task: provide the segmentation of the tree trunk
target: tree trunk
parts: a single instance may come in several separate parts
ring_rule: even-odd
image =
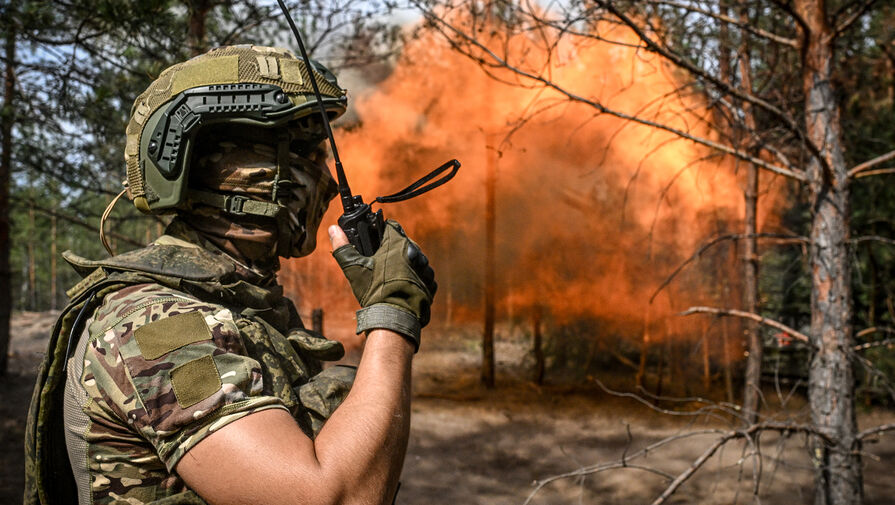
[[[482,350],[483,354],[482,358],[481,381],[488,388],[493,388],[495,383],[494,333],[495,305],[495,205],[496,181],[496,157],[491,136],[487,136],[487,154],[485,190],[486,190],[485,221],[486,248],[485,269],[484,332]]]
[[[757,251],[757,210],[759,171],[755,165],[747,162],[744,195],[745,204],[744,223],[743,258],[742,257],[743,277],[742,306],[744,311],[758,314],[758,277],[759,263]],[[758,420],[763,352],[763,344],[758,324],[754,321],[748,319],[744,322],[744,338],[748,346],[743,402],[743,412],[748,424],[752,424]],[[750,48],[748,42],[749,38],[744,37],[738,49],[740,85],[743,91],[748,94],[753,94]],[[756,130],[756,123],[751,103],[743,102],[742,109],[745,131],[742,137],[749,139]],[[749,24],[748,7],[740,0],[738,16],[741,22]],[[746,150],[754,155],[758,154],[751,140],[747,140]]]
[[[703,388],[706,394],[710,393],[711,383],[711,377],[710,354],[708,332],[707,324],[704,321],[703,326],[701,348],[702,346],[703,384]]]
[[[35,217],[35,212],[33,206],[30,206],[28,212],[28,220],[29,230],[27,244],[27,279],[28,283],[27,300],[27,306],[28,310],[38,310],[36,302],[36,277],[35,236],[36,232]]]
[[[320,334],[324,334],[324,310],[321,308],[316,308],[312,310],[312,330]]]
[[[545,358],[543,350],[541,327],[542,315],[542,306],[536,305],[533,312],[533,352],[535,360],[534,374],[534,380],[538,385],[542,385],[545,372]]]
[[[647,306],[644,316],[644,323],[642,340],[640,350],[640,355],[639,364],[635,379],[636,386],[639,388],[645,388],[644,380],[645,378],[647,363],[647,359],[650,346],[650,312],[652,305],[650,302]]]
[[[212,0],[186,0],[189,15],[188,22],[188,31],[187,44],[193,56],[201,54],[208,50],[206,23],[208,13],[214,6]]]
[[[757,251],[757,240],[755,236],[757,232],[758,169],[751,163],[747,164],[746,185],[744,193],[745,201],[745,213],[743,251],[743,261],[744,277],[742,297],[743,310],[752,313],[758,313],[758,277],[759,263]],[[758,418],[763,354],[763,343],[757,322],[750,319],[743,320],[745,340],[748,344],[748,354],[746,366],[743,411],[750,424],[756,422]],[[746,118],[752,118],[749,112]]]
[[[723,366],[724,380],[727,402],[734,403],[734,397],[732,377],[729,350],[729,343],[728,318],[722,318],[721,324],[722,326]]]
[[[849,238],[849,182],[842,147],[840,116],[832,82],[833,48],[833,35],[822,0],[798,0],[795,5],[798,13],[805,22],[803,57],[803,86],[806,97],[805,109],[808,137],[820,150],[828,171],[823,168],[821,159],[811,158],[808,166],[809,186],[813,208],[810,258],[812,282],[810,337],[813,351],[809,374],[809,396],[812,424],[833,441],[829,446],[816,436],[812,441],[812,455],[815,460],[815,505],[858,505],[863,500],[862,475],[855,413],[854,372],[848,351],[853,348],[851,278],[847,246]]]
[[[14,18],[4,23],[8,29],[5,42],[5,55],[6,61],[3,110],[0,119],[0,148],[2,152],[0,156],[0,376],[6,375],[10,334],[11,296],[11,275],[9,259],[10,251],[9,194],[12,152],[12,132],[15,119],[14,110],[15,72],[14,66],[16,34]],[[12,18],[11,6],[7,9],[6,14]]]
[[[57,290],[57,235],[57,219],[54,214],[51,218],[51,233],[50,268],[50,310],[56,311],[57,307],[57,299],[58,295]]]

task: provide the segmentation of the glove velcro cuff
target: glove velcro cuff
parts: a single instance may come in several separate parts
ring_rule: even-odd
[[[400,334],[409,340],[414,345],[415,353],[419,348],[421,337],[421,324],[417,317],[411,313],[389,304],[378,303],[357,311],[357,334],[374,329],[387,329]]]

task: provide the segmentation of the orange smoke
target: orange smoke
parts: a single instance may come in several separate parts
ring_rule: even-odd
[[[700,264],[690,268],[650,306],[650,297],[667,275],[709,236],[741,229],[743,195],[731,164],[704,148],[672,134],[603,114],[588,105],[571,102],[554,90],[509,85],[489,77],[476,64],[449,48],[438,36],[423,36],[408,46],[392,74],[374,89],[353,98],[360,121],[356,128],[336,133],[352,189],[367,198],[394,192],[451,157],[464,163],[456,180],[418,199],[384,207],[386,217],[399,220],[429,255],[441,286],[433,310],[433,323],[472,323],[480,320],[483,294],[485,172],[490,158],[497,168],[497,275],[498,317],[527,317],[534,305],[543,305],[557,322],[590,317],[604,322],[607,330],[639,341],[646,321],[663,329],[656,335],[702,334],[704,321],[666,318],[694,303],[727,306],[738,290],[719,287],[730,274],[729,256],[720,265]],[[679,81],[660,60],[619,45],[596,43],[585,46],[563,47],[545,74],[577,95],[705,137],[716,137],[707,124],[708,112],[698,99],[681,96]],[[303,315],[318,305],[327,308],[326,333],[351,343],[355,301],[330,256],[324,225],[315,255],[286,264],[283,280],[292,293],[297,293]],[[546,61],[535,45],[521,39],[512,42],[514,52],[524,51],[529,61]],[[323,225],[333,224],[341,211],[335,200]],[[614,28],[614,39],[634,42],[634,35]],[[495,72],[502,81],[518,82],[510,72]]]

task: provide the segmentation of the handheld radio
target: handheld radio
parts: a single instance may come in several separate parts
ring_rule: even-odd
[[[384,219],[381,208],[374,212],[369,204],[364,202],[361,195],[353,195],[350,188],[340,159],[330,123],[322,99],[311,62],[299,32],[283,0],[277,0],[296,39],[302,59],[306,65],[319,110],[333,155],[340,198],[343,211],[337,222],[347,235],[349,242],[355,246],[362,255],[371,256],[379,247],[384,231]],[[418,196],[447,182],[455,176],[460,167],[459,160],[452,159],[404,189],[391,195],[374,198],[375,203],[390,203],[402,201]],[[449,170],[441,179],[433,180]]]

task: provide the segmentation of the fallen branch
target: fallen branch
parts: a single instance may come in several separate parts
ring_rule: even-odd
[[[801,424],[774,422],[761,422],[742,430],[721,431],[716,429],[700,430],[667,437],[652,444],[620,460],[602,464],[582,467],[575,470],[534,481],[535,487],[522,505],[528,505],[537,493],[547,485],[559,480],[584,476],[615,469],[630,468],[646,471],[667,478],[670,482],[663,492],[653,501],[651,505],[661,505],[671,496],[704,465],[719,449],[732,440],[743,439],[750,441],[758,434],[765,431],[777,432],[785,436],[795,433],[802,433],[819,437],[827,444],[832,445],[832,441],[828,435],[811,426]],[[630,461],[645,456],[659,448],[680,440],[703,435],[721,435],[718,439],[697,458],[686,470],[675,477],[658,469],[636,464],[631,464]],[[895,424],[882,426],[866,431],[867,436],[884,431],[895,430]]]
[[[685,311],[678,314],[683,316],[690,315],[697,313],[708,313],[720,315],[739,317],[753,320],[765,325],[778,329],[787,333],[792,337],[809,344],[810,340],[808,336],[794,329],[776,321],[766,318],[758,314],[734,309],[723,309],[708,307],[691,307]]]

